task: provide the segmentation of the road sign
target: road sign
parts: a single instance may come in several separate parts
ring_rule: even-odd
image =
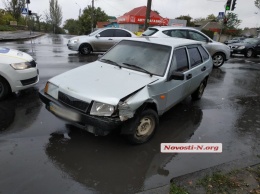
[[[23,13],[21,14],[28,14],[28,12],[27,8],[22,8],[21,12]]]
[[[219,12],[218,19],[223,19],[224,17],[224,12]]]

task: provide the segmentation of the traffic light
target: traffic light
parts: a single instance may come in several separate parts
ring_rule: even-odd
[[[26,0],[26,4],[30,4],[30,0]]]
[[[32,15],[32,14],[31,10],[28,10],[28,15]]]
[[[236,7],[235,8],[236,2],[236,0],[233,0],[232,6],[231,7],[231,11],[233,11]]]
[[[226,10],[229,11],[231,7],[232,0],[227,0],[226,6]]]

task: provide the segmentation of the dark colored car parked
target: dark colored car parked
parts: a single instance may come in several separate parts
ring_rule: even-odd
[[[234,54],[241,54],[248,58],[253,56],[256,57],[258,55],[260,55],[260,38],[248,38],[244,40],[243,41],[243,42],[231,44],[229,46],[231,50],[231,55]]]
[[[227,40],[223,43],[227,45],[230,44],[237,43],[241,42],[247,38],[244,37],[235,37],[230,40]]]

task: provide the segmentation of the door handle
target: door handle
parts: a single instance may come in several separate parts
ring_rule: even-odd
[[[186,77],[187,81],[188,80],[192,78],[192,74],[188,74]]]
[[[110,38],[110,39],[107,40],[114,40]]]
[[[201,67],[201,71],[205,71],[206,69],[205,65],[202,69]]]

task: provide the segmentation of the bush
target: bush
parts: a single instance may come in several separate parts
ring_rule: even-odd
[[[10,26],[4,25],[0,25],[0,31],[15,31],[15,28],[14,28]]]

